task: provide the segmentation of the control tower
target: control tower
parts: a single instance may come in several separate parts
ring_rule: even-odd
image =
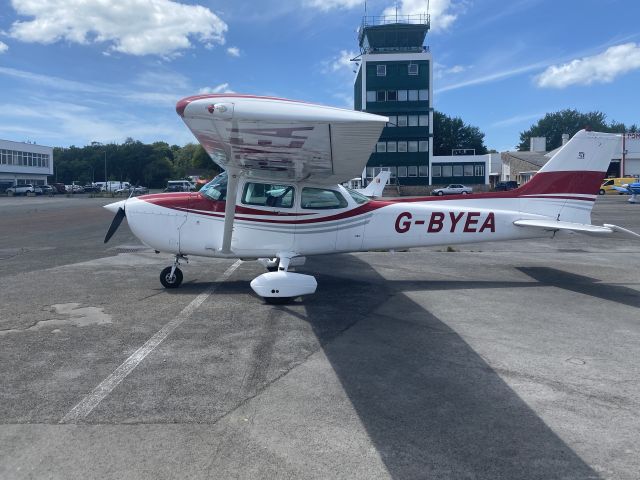
[[[358,32],[360,50],[358,71],[354,86],[354,109],[390,117],[389,122],[384,129],[375,151],[370,157],[366,170],[366,176],[369,181],[382,169],[391,170],[391,183],[406,186],[431,186],[431,166],[433,110],[432,105],[432,55],[423,42],[430,26],[429,14],[420,15],[364,16]]]

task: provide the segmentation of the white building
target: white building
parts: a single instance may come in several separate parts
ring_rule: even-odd
[[[16,184],[36,184],[41,185],[47,183],[47,176],[53,175],[53,148],[34,144],[9,141],[0,139],[0,186],[8,186]]]
[[[625,150],[624,160],[621,169],[624,175],[640,176],[640,133],[628,133],[624,134],[624,141],[621,143],[619,152],[616,155],[621,159],[623,158],[622,151]]]

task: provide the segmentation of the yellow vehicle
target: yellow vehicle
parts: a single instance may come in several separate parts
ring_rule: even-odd
[[[624,194],[614,189],[614,186],[621,187],[625,184],[635,183],[638,180],[634,177],[627,177],[623,178],[606,178],[601,185],[599,191],[599,195],[612,194]]]

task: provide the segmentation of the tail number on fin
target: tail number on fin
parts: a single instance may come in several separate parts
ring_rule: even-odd
[[[495,232],[495,216],[494,212],[490,212],[482,219],[482,212],[432,212],[430,216],[426,219],[414,217],[410,212],[402,212],[397,217],[395,223],[395,230],[399,233],[408,233],[413,225],[426,225],[426,233],[433,233],[445,232],[452,233],[460,232],[467,233],[481,233],[485,231]]]

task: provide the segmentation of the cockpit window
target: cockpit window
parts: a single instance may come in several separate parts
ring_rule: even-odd
[[[211,181],[204,186],[200,189],[200,193],[204,195],[208,199],[216,201],[226,201],[227,186],[227,182],[228,178],[226,172],[222,172]]]
[[[369,198],[355,191],[348,188],[346,188],[346,189],[349,194],[357,204],[364,204],[368,202],[369,202]]]
[[[333,190],[307,187],[302,189],[301,206],[304,209],[333,209],[344,208],[348,206],[346,199],[338,192]]]
[[[279,208],[293,208],[295,190],[293,186],[288,185],[270,184],[249,182],[245,184],[241,203],[251,205]]]

